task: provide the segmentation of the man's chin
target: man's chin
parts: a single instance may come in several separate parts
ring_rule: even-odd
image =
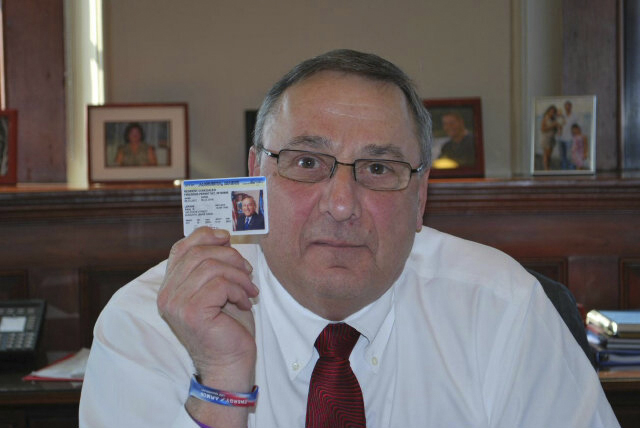
[[[310,268],[307,278],[309,283],[314,285],[315,291],[328,297],[341,298],[350,298],[358,295],[362,293],[363,289],[367,288],[373,280],[370,276],[373,270],[365,267],[359,267],[353,266],[332,264],[334,265],[317,265]]]

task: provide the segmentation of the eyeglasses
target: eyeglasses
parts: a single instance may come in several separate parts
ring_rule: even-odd
[[[283,177],[300,182],[315,183],[330,179],[334,174],[338,165],[352,166],[355,181],[368,189],[385,191],[405,189],[408,185],[412,174],[422,172],[425,164],[421,164],[414,170],[409,163],[400,161],[379,159],[358,159],[351,163],[340,162],[333,156],[325,154],[306,151],[284,149],[278,153],[274,153],[264,148],[260,148],[266,155],[277,160],[278,173]]]

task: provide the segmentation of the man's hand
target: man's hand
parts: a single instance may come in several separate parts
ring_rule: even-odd
[[[190,236],[179,241],[172,247],[167,266],[166,275],[158,296],[159,313],[166,321],[190,354],[202,384],[218,389],[237,392],[248,392],[252,389],[256,354],[256,346],[254,338],[254,322],[249,299],[258,295],[258,288],[252,283],[251,276],[252,267],[236,250],[230,247],[230,237],[227,231],[202,227],[193,232]]]

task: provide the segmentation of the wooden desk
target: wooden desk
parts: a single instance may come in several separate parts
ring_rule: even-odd
[[[631,369],[601,370],[599,373],[600,380],[606,395],[620,423],[623,428],[635,428],[640,427],[640,368]]]
[[[0,428],[65,428],[78,427],[78,406],[80,398],[81,383],[61,382],[25,382],[21,380],[24,373],[0,373]]]
[[[78,407],[80,396],[81,384],[66,382],[23,382],[21,378],[23,374],[11,373],[0,373],[0,428],[78,428]],[[599,371],[599,376],[604,390],[623,428],[631,428],[640,427],[640,370]]]

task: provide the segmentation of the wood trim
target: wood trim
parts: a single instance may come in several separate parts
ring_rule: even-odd
[[[619,301],[620,308],[629,309],[635,309],[640,308],[640,259],[636,258],[625,258],[620,261],[620,303]]]
[[[430,182],[425,220],[429,214],[470,214],[483,213],[491,214],[524,212],[531,213],[576,213],[621,211],[640,213],[640,179],[634,178],[624,179],[613,176],[597,176],[593,177],[571,178],[501,179],[462,180],[434,180]]]
[[[78,221],[87,220],[93,222],[108,221],[112,222],[116,219],[139,220],[162,218],[174,218],[180,221],[182,215],[180,189],[173,186],[148,186],[98,186],[83,190],[70,189],[60,186],[56,187],[32,188],[19,186],[14,189],[0,189],[0,222],[23,223],[36,220]]]
[[[20,269],[12,269],[4,270],[0,270],[0,299],[4,298],[17,299],[25,299],[29,298],[28,279],[28,271]]]
[[[79,301],[80,303],[80,325],[81,327],[80,336],[83,341],[82,345],[86,347],[90,347],[93,339],[93,329],[99,315],[106,304],[115,292],[127,283],[146,271],[150,266],[146,265],[124,266],[92,267],[87,267],[79,269],[80,275]]]
[[[512,213],[525,212],[530,214],[543,213],[602,213],[611,212],[640,213],[640,178],[622,178],[615,176],[597,176],[576,178],[499,179],[437,179],[430,182],[425,216],[455,214],[459,215]],[[0,188],[0,222],[20,222],[24,220],[49,219],[67,220],[111,218],[115,215],[130,218],[156,217],[160,215],[181,218],[181,203],[180,188],[172,186],[115,185],[111,186],[96,186],[81,190],[68,188],[64,186],[18,186],[14,188]]]
[[[18,110],[19,117],[18,130],[18,166],[17,170],[18,182],[62,182],[66,179],[65,81],[64,46],[64,19],[63,0],[38,1],[34,0],[3,1],[6,78],[6,107]]]
[[[547,277],[563,284],[567,284],[568,274],[567,275],[568,265],[566,258],[533,258],[526,257],[517,259],[524,267],[529,268]]]

